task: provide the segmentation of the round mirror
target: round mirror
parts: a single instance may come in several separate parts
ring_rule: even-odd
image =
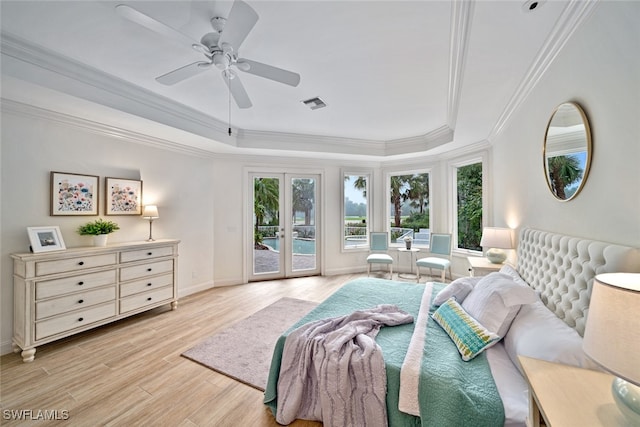
[[[570,102],[559,105],[552,115],[547,127],[544,144],[544,166],[547,183],[553,195],[559,200],[566,201],[575,198],[584,185],[590,168],[592,147],[591,135],[587,117],[578,104]]]

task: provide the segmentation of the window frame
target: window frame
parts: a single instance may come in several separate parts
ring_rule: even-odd
[[[372,218],[373,208],[372,210],[373,198],[373,170],[367,169],[350,168],[341,170],[341,199],[340,203],[341,207],[341,218],[342,218],[340,230],[341,234],[341,253],[363,251],[369,251],[369,233],[371,230]],[[345,229],[346,205],[345,178],[348,176],[364,176],[367,181],[367,190],[366,200],[367,204],[366,209],[366,223],[364,244],[360,245],[356,245],[349,247],[345,245]]]
[[[389,239],[390,237],[389,247],[402,247],[404,244],[391,241],[391,204],[390,198],[391,184],[391,176],[426,174],[429,176],[429,202],[428,206],[429,220],[429,229],[431,230],[434,223],[433,191],[433,183],[434,175],[432,167],[422,167],[420,168],[401,169],[387,170],[384,175],[385,179],[384,207],[385,211],[384,219],[385,223],[385,231],[389,232]],[[428,248],[430,245],[424,245],[414,244],[415,247],[422,248]]]
[[[458,247],[458,210],[457,195],[458,189],[457,174],[460,167],[468,166],[474,164],[481,163],[482,167],[482,227],[487,226],[490,214],[489,193],[489,179],[488,175],[489,165],[489,158],[487,150],[451,160],[448,164],[450,185],[448,193],[450,198],[449,205],[451,213],[452,245],[452,253],[464,255],[483,255],[482,250],[473,250]]]

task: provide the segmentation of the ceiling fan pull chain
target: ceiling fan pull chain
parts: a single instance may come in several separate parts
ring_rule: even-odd
[[[231,128],[231,94],[230,77],[230,73],[227,73],[227,79],[228,85],[227,83],[228,91],[228,134],[230,137],[232,133]]]

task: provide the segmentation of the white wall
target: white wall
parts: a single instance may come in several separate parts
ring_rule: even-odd
[[[1,154],[0,275],[1,283],[0,294],[1,314],[0,347],[3,353],[9,352],[12,333],[13,295],[11,253],[29,251],[29,242],[26,230],[28,226],[58,225],[67,247],[91,245],[90,237],[77,235],[76,228],[96,216],[81,217],[49,216],[49,175],[51,171],[96,175],[100,176],[100,213],[104,213],[104,177],[142,179],[144,202],[158,204],[160,218],[153,223],[154,238],[180,238],[178,266],[178,293],[183,296],[215,286],[242,284],[247,278],[245,244],[245,202],[249,196],[243,185],[249,170],[301,171],[321,174],[322,209],[325,240],[321,249],[323,258],[323,275],[364,271],[366,252],[341,253],[341,165],[333,161],[315,161],[311,159],[199,155],[159,148],[134,141],[66,123],[59,123],[40,113],[33,115],[9,107],[2,112]],[[111,216],[122,228],[109,236],[110,242],[145,240],[148,236],[148,222],[139,217]],[[379,169],[379,164],[365,166]]]
[[[212,163],[210,159],[155,148],[91,132],[78,128],[28,116],[4,113],[2,117],[1,164],[1,267],[0,271],[1,339],[3,354],[9,348],[12,334],[13,298],[11,252],[29,252],[29,243],[26,227],[56,225],[60,227],[66,247],[91,245],[90,237],[77,234],[76,230],[79,225],[97,218],[93,216],[49,216],[50,185],[49,171],[96,175],[100,176],[100,212],[102,217],[116,221],[121,229],[108,237],[112,243],[147,239],[149,223],[138,216],[104,216],[104,177],[112,177],[142,180],[144,202],[158,204],[160,218],[153,223],[154,238],[180,238],[178,276],[180,294],[213,285],[213,228]]]
[[[640,247],[640,126],[640,35],[638,9],[634,2],[600,2],[593,14],[568,43],[523,105],[515,113],[504,130],[493,142],[494,177],[493,184],[493,222],[498,225],[526,226],[583,237]],[[583,190],[574,200],[567,202],[557,201],[548,190],[543,172],[542,147],[547,121],[557,105],[567,101],[577,101],[584,109],[590,121],[593,141],[593,160],[591,170]]]

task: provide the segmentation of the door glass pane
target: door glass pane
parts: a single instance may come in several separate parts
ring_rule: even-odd
[[[291,202],[292,236],[291,266],[293,271],[308,270],[312,270],[316,268],[316,254],[317,250],[316,239],[316,180],[311,178],[292,178],[291,183],[291,192],[292,198]]]
[[[279,217],[280,201],[279,178],[270,178],[254,177],[253,205],[254,233],[253,268],[254,274],[269,273],[276,273],[281,270],[280,259],[280,226]]]

